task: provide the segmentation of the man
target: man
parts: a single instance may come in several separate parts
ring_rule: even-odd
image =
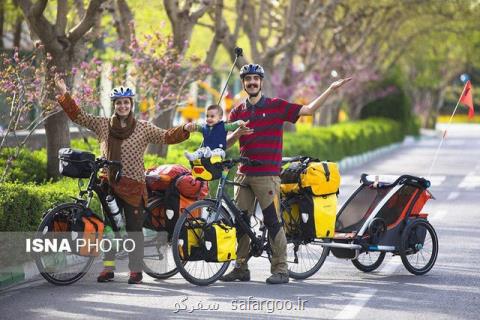
[[[272,275],[265,281],[270,284],[288,283],[289,279],[286,257],[287,240],[283,229],[279,202],[280,190],[280,177],[283,142],[283,125],[285,121],[295,123],[300,116],[313,115],[332,93],[352,78],[342,79],[331,84],[329,88],[309,104],[304,106],[291,103],[281,99],[264,97],[261,92],[264,76],[264,69],[259,64],[249,64],[241,67],[240,74],[244,90],[249,94],[246,102],[234,108],[230,113],[229,121],[243,120],[247,123],[247,127],[239,128],[227,136],[227,146],[232,146],[238,139],[240,143],[240,155],[252,159],[262,161],[262,166],[252,166],[240,165],[235,181],[249,186],[250,188],[235,187],[235,199],[246,220],[249,221],[254,209],[255,198],[257,198],[263,213],[265,225],[269,232],[269,239],[272,250],[271,269]],[[247,234],[237,234],[238,242],[236,266],[230,273],[222,277],[221,281],[250,281],[250,275],[247,262],[250,241]]]

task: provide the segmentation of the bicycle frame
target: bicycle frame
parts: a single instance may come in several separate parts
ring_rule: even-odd
[[[94,165],[94,169],[90,176],[86,190],[79,190],[79,198],[74,198],[79,204],[89,209],[94,192],[98,196],[103,210],[105,219],[108,219],[109,224],[112,228],[116,235],[119,236],[118,232],[120,231],[113,218],[110,210],[106,201],[106,193],[102,188],[101,182],[97,175],[100,168],[96,165]],[[83,199],[83,195],[87,195],[87,200]],[[89,160],[84,161],[75,161],[78,162],[89,162]]]
[[[238,208],[228,194],[224,190],[226,185],[231,185],[248,188],[248,186],[243,184],[228,180],[227,181],[228,170],[224,170],[220,179],[216,194],[216,198],[211,200],[215,201],[216,208],[216,212],[214,220],[215,221],[219,218],[220,210],[222,206],[222,201],[225,202],[226,206],[233,217],[237,225],[242,231],[246,233],[253,243],[254,248],[255,248],[261,253],[255,256],[260,256],[262,252],[267,249],[264,245],[266,237],[266,229],[263,225],[260,229],[262,232],[262,236],[258,238],[252,229],[245,221],[242,217],[243,214]],[[249,257],[252,257],[251,252],[250,250]],[[256,208],[257,200],[254,207]]]

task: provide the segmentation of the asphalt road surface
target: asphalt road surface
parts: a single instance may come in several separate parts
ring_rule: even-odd
[[[480,319],[480,291],[480,127],[473,125],[456,125],[450,129],[431,174],[432,192],[436,198],[425,206],[423,211],[430,213],[429,218],[439,237],[439,256],[433,269],[425,276],[414,276],[404,268],[399,257],[387,256],[380,269],[368,274],[357,270],[350,261],[337,259],[330,254],[320,271],[307,280],[299,281],[292,280],[286,285],[266,285],[265,280],[269,275],[269,261],[261,258],[252,259],[250,263],[252,278],[250,282],[225,283],[219,282],[207,287],[197,287],[184,280],[180,275],[161,281],[145,276],[143,285],[128,285],[126,261],[121,262],[114,282],[97,284],[95,278],[101,266],[97,263],[86,277],[73,285],[62,287],[52,285],[41,279],[11,288],[0,292],[0,319],[164,319],[168,318],[187,319],[237,319],[254,317],[258,319],[282,318],[329,319]],[[439,140],[438,136],[410,142],[380,158],[342,173],[343,180],[340,197],[342,204],[357,187],[360,174],[364,172],[372,174],[409,174],[427,177]],[[208,310],[195,310],[200,306]]]

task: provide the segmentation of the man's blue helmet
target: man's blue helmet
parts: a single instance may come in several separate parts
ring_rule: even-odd
[[[119,86],[121,87],[115,87],[111,92],[110,97],[112,101],[119,98],[133,98],[135,95],[134,90],[128,87]]]
[[[264,70],[262,66],[258,64],[249,64],[242,66],[242,68],[240,70],[240,78],[243,80],[246,75],[250,74],[254,74],[258,75],[262,78],[264,78]]]

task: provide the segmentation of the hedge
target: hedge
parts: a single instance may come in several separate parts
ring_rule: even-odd
[[[0,231],[33,231],[38,226],[42,213],[56,203],[73,200],[69,196],[76,196],[78,192],[76,179],[63,179],[57,182],[40,185],[34,185],[44,178],[41,173],[47,170],[44,162],[46,158],[45,151],[35,152],[26,152],[16,161],[14,173],[10,177],[13,181],[0,185]],[[333,161],[338,161],[345,157],[361,153],[402,140],[404,133],[399,123],[389,119],[378,118],[346,123],[337,124],[329,127],[314,127],[298,126],[297,132],[286,132],[284,136],[284,156],[305,155]],[[193,150],[199,146],[201,141],[201,134],[193,134],[189,140],[170,148],[167,159],[162,159],[156,156],[150,155],[145,155],[145,167],[150,167],[165,163],[178,163],[188,166],[188,162],[183,155],[184,150]],[[87,143],[82,140],[73,140],[71,146],[78,149],[89,150]],[[89,139],[88,143],[92,151],[98,155],[98,143],[93,139]],[[238,156],[238,148],[232,148],[227,154],[232,157]],[[216,190],[216,183],[211,183],[211,190]],[[94,210],[99,210],[99,205],[97,200]]]
[[[78,182],[73,179],[64,179],[54,183],[50,183],[42,185],[26,184],[15,182],[13,183],[9,182],[0,184],[0,231],[36,231],[43,213],[57,204],[64,202],[74,202],[72,198],[78,195]],[[99,202],[94,198],[91,205],[93,210],[101,214]]]

